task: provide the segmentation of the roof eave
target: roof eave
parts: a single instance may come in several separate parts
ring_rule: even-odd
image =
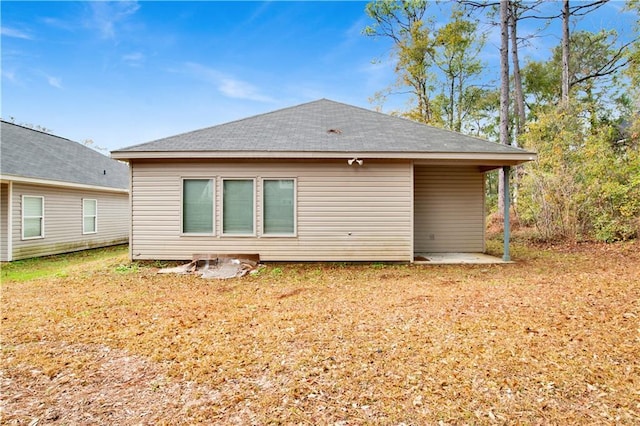
[[[108,192],[123,193],[129,193],[129,189],[105,186],[93,185],[72,182],[30,177],[6,174],[0,174],[0,181],[5,182],[13,182],[38,185],[60,187]]]
[[[436,161],[459,160],[492,161],[497,161],[505,165],[513,165],[536,160],[538,154],[526,151],[518,152],[393,152],[359,151],[332,152],[322,151],[113,151],[111,154],[114,159],[126,161],[142,159],[347,159],[355,157],[367,159],[395,159]]]

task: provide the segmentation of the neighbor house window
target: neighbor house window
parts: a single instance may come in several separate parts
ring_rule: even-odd
[[[263,235],[295,235],[295,181],[292,179],[265,179],[263,182]]]
[[[222,221],[223,234],[228,235],[255,235],[254,204],[255,206],[255,181],[252,179],[225,179],[223,182],[223,193],[222,208],[223,212]]]
[[[182,233],[207,234],[212,234],[214,231],[214,206],[213,179],[183,179],[183,186],[182,223]]]
[[[22,239],[44,238],[44,197],[40,196],[30,196],[22,195]]]
[[[97,232],[97,199],[83,199],[83,234],[89,234]]]

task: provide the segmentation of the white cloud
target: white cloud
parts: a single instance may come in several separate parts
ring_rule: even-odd
[[[252,100],[264,102],[268,102],[272,100],[268,97],[259,93],[259,89],[249,83],[239,80],[227,77],[223,77],[220,81],[218,88],[225,95],[232,98]]]
[[[87,24],[88,26],[97,28],[103,38],[108,39],[112,39],[116,37],[116,29],[117,25],[124,21],[129,17],[136,13],[140,6],[136,1],[131,2],[127,1],[108,2],[99,1],[90,3],[91,12],[91,16]]]
[[[16,38],[24,39],[28,40],[32,40],[32,37],[30,35],[23,31],[13,28],[3,26],[1,27],[0,28],[0,33],[2,36]]]
[[[133,53],[126,54],[122,56],[122,60],[129,65],[134,67],[138,67],[141,66],[145,59],[145,55],[143,53],[139,52],[131,52]]]
[[[16,75],[14,71],[10,71],[5,69],[2,69],[1,72],[2,78],[14,84],[18,82]]]
[[[36,81],[39,83],[45,81],[50,86],[57,89],[64,89],[61,78],[59,77],[53,76],[40,69],[21,67],[16,70],[14,69],[7,69],[3,68],[1,71],[2,79],[9,83],[21,86],[28,85],[33,86]]]
[[[46,76],[47,81],[49,85],[53,87],[59,89],[63,89],[61,79],[56,77],[50,76]]]
[[[395,57],[389,56],[382,59],[373,60],[363,64],[358,67],[358,71],[364,74],[368,88],[379,88],[375,90],[387,87],[394,83],[396,79],[395,69],[397,61]]]
[[[67,31],[72,31],[77,28],[74,23],[66,21],[61,19],[49,17],[45,17],[40,19],[40,21],[48,26],[55,28],[60,29]]]
[[[215,85],[218,91],[229,98],[250,100],[262,102],[273,102],[275,99],[261,93],[260,89],[250,83],[225,74],[215,69],[210,68],[200,64],[191,62],[186,64],[187,72],[195,77]]]

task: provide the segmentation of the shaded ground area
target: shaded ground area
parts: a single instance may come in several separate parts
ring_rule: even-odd
[[[257,275],[220,282],[189,276],[160,276],[151,264],[125,266],[123,256],[82,268],[70,268],[64,276],[2,283],[2,424],[301,424],[451,424],[478,423],[569,424],[637,424],[640,420],[640,248],[639,242],[609,245],[593,244],[529,247],[514,245],[512,254],[517,263],[501,265],[269,264]]]
[[[414,256],[415,263],[420,264],[490,264],[509,263],[500,257],[490,255],[483,253],[455,253],[419,253]]]

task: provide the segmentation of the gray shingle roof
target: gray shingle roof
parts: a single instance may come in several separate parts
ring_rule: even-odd
[[[6,175],[66,182],[112,188],[129,189],[129,178],[128,165],[112,159],[76,142],[60,137],[7,122],[2,121],[0,131],[0,174]]]
[[[454,132],[429,126],[405,119],[325,99],[316,101],[255,116],[244,119],[117,150],[117,157],[126,158],[126,153],[207,151],[212,152],[300,152],[349,153],[368,152],[391,153],[443,153],[526,154],[526,151]]]

